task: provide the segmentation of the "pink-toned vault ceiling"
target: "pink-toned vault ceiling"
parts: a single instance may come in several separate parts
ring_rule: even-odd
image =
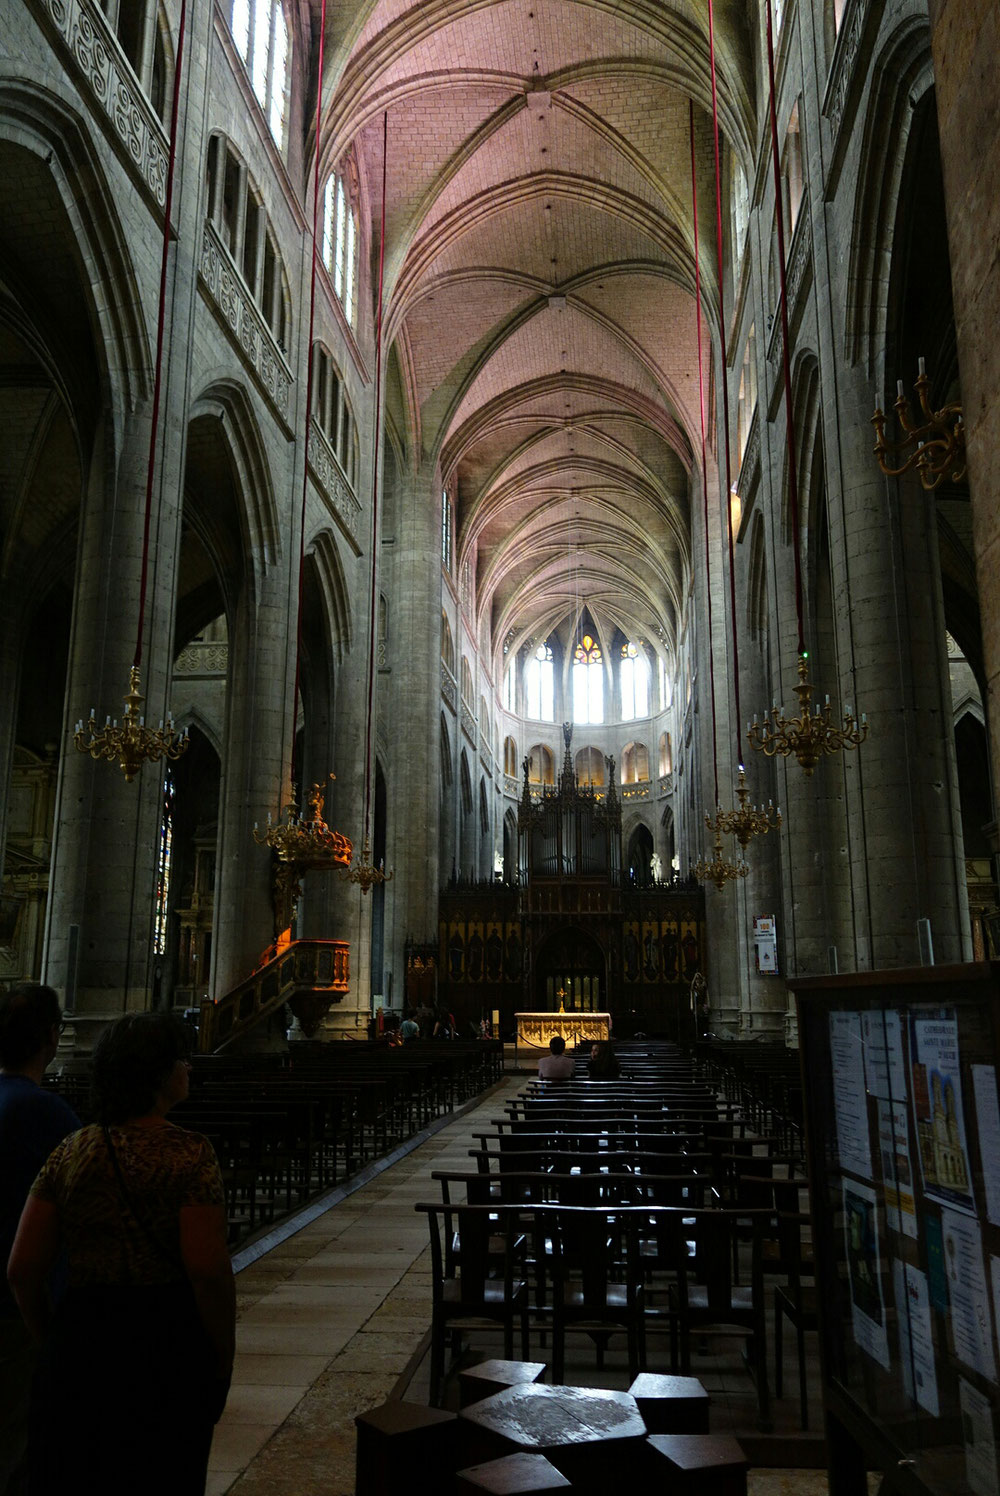
[[[694,101],[704,307],[710,317],[717,304],[707,0],[495,0],[382,0],[370,6],[338,6],[328,22],[321,159],[328,165],[355,149],[377,246],[383,119],[387,114],[386,311],[390,420],[411,465],[436,458],[455,501],[459,565],[475,563],[478,638],[488,620],[494,665],[502,646],[569,629],[584,604],[608,639],[614,627],[673,650],[691,577],[691,493],[699,494],[700,438],[688,101]],[[751,60],[744,6],[737,0],[718,0],[715,10],[720,115],[726,140],[743,156],[749,139]]]

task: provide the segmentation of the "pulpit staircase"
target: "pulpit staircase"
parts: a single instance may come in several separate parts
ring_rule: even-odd
[[[248,978],[219,1000],[203,998],[200,1010],[198,1050],[204,1054],[224,1052],[243,1038],[262,1021],[287,1003],[308,1035],[313,1033],[334,999],[349,991],[349,946],[347,941],[325,940],[297,940],[274,952],[272,948]]]

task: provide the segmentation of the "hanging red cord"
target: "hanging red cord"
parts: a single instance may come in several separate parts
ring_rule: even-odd
[[[164,218],[151,418],[140,578],[137,635],[133,664],[136,669],[141,665],[148,577],[149,543],[157,434],[158,430],[165,321],[167,277],[171,231],[171,219],[178,125],[180,89],[186,13],[186,0],[182,0],[179,23],[174,75],[167,173],[165,187]]]
[[[719,125],[713,0],[709,0],[708,9],[714,145],[718,287],[725,453],[725,503],[727,522],[729,573],[737,763],[742,768],[740,724],[742,720],[741,704],[735,573],[735,554],[731,500],[732,484],[727,342],[725,330],[723,232]]]
[[[300,519],[300,552],[299,556],[295,670],[291,715],[291,739],[289,747],[289,765],[293,765],[301,668],[306,516],[308,489],[308,464],[312,416],[312,396],[314,377],[314,342],[315,298],[318,256],[319,174],[326,8],[326,0],[322,0],[318,56],[314,154],[314,167],[310,297],[308,340],[305,429],[303,452],[303,474]]]
[[[794,565],[795,595],[799,656],[805,655],[801,569],[796,446],[791,383],[783,202],[782,195],[777,120],[771,0],[765,0],[769,90],[769,110],[771,130],[780,289],[780,305],[783,345],[784,396],[788,453],[788,489]]]
[[[707,472],[706,424],[703,365],[698,210],[693,99],[689,104],[689,124],[694,235],[694,259],[696,291],[697,338],[702,480],[704,511],[705,551],[709,666],[712,716],[712,736],[715,803],[719,805],[718,766],[712,609]]]

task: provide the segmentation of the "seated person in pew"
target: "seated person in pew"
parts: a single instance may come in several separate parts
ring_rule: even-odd
[[[597,1041],[592,1046],[588,1069],[590,1079],[609,1080],[619,1079],[621,1073],[619,1064],[609,1041]]]
[[[565,1039],[557,1034],[550,1040],[549,1047],[550,1053],[539,1060],[538,1073],[539,1080],[560,1080],[574,1078],[575,1064],[573,1057],[565,1053]]]

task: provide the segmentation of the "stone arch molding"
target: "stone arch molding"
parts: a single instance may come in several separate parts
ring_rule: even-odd
[[[172,708],[175,720],[179,728],[196,727],[216,753],[221,765],[224,761],[224,748],[223,735],[219,732],[217,724],[213,724],[206,715],[189,700]]]
[[[906,20],[888,36],[872,68],[873,83],[860,135],[862,144],[859,156],[848,284],[852,289],[846,309],[845,352],[851,364],[862,360],[870,378],[880,379],[884,371],[876,365],[884,356],[888,311],[889,268],[905,160],[914,116],[923,96],[935,85],[927,17]]]
[[[233,469],[249,573],[259,582],[268,568],[276,563],[282,552],[279,521],[270,467],[258,422],[246,392],[240,384],[222,380],[208,386],[191,404],[188,415],[188,424],[199,418],[210,417],[218,422]]]
[[[143,300],[115,204],[115,194],[76,112],[50,92],[0,73],[0,138],[43,160],[50,171],[62,205],[74,234],[80,280],[87,293],[87,307],[98,363],[119,446],[126,417],[151,396],[153,356],[149,329],[155,310],[153,295],[149,295],[149,315],[142,318]],[[79,406],[84,391],[69,406]]]
[[[313,559],[321,590],[329,635],[339,665],[350,652],[353,638],[353,627],[349,593],[334,534],[325,528],[308,541],[307,550]]]

